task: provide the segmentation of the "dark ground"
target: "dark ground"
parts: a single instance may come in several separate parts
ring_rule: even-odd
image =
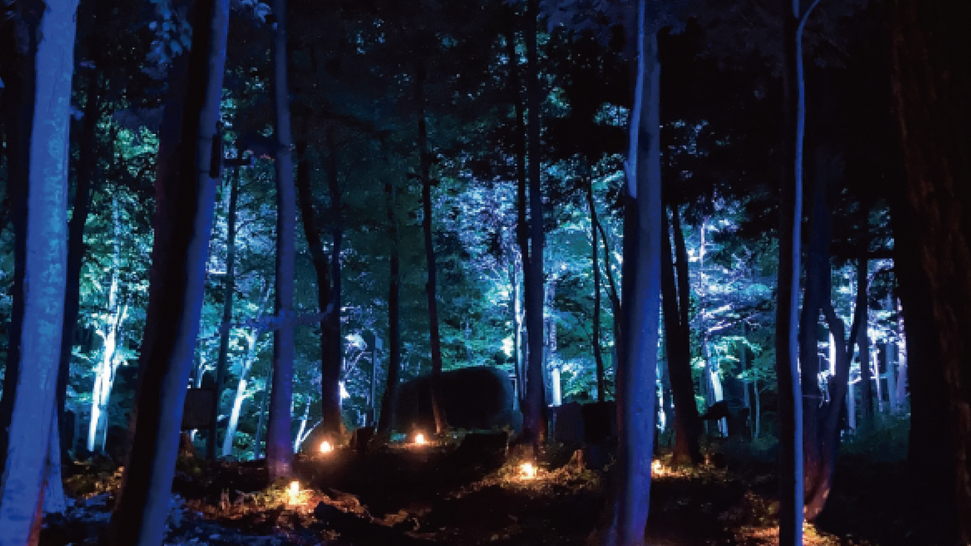
[[[608,474],[585,469],[565,450],[552,449],[537,478],[525,481],[512,459],[503,465],[501,455],[489,450],[457,450],[453,443],[430,446],[394,446],[375,449],[362,457],[346,449],[327,455],[298,456],[294,465],[301,491],[290,495],[286,484],[268,485],[264,466],[252,463],[206,463],[198,459],[180,458],[165,545],[207,544],[369,546],[395,545],[495,545],[500,546],[583,545],[602,517]],[[662,468],[653,481],[648,544],[660,546],[759,546],[777,543],[775,512],[777,506],[775,464],[725,450],[729,453],[712,457],[723,469],[710,465],[695,471]],[[899,492],[902,465],[893,463],[870,464],[865,458],[844,456],[828,511],[816,527],[807,527],[805,545],[927,546],[909,539]],[[54,516],[45,523],[42,546],[93,545],[106,522],[121,472],[99,465],[77,465],[66,487],[75,504],[64,517]]]

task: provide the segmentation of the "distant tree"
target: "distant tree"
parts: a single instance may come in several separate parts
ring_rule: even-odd
[[[211,153],[221,96],[229,10],[228,0],[197,0],[191,8],[192,51],[176,59],[170,79],[171,95],[160,131],[156,193],[155,237],[148,309],[139,367],[139,385],[132,420],[132,444],[125,466],[121,491],[104,539],[110,545],[159,546],[162,541],[177,453],[183,406],[192,363],[204,297],[205,273],[215,205],[215,185]]]
[[[49,6],[40,19],[34,70],[36,79],[30,87],[36,92],[33,108],[27,186],[20,189],[26,197],[24,282],[30,289],[13,295],[23,299],[23,323],[19,332],[18,373],[5,379],[6,395],[12,397],[3,461],[4,467],[0,484],[0,545],[20,545],[37,540],[40,529],[39,510],[52,429],[55,424],[55,395],[64,305],[67,222],[66,213],[68,178],[69,124],[77,2],[68,1]]]
[[[912,417],[908,460],[914,488],[915,521],[921,521],[924,542],[952,545],[971,544],[971,346],[967,341],[971,335],[971,220],[971,167],[967,152],[971,147],[971,110],[966,99],[971,93],[971,35],[967,31],[971,18],[966,2],[954,0],[927,2],[900,0],[893,3],[891,19],[894,112],[899,125],[907,184],[893,211],[901,296],[905,318]]]

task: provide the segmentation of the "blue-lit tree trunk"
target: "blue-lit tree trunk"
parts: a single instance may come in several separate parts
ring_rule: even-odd
[[[160,130],[156,190],[156,207],[148,308],[139,367],[139,384],[132,419],[132,444],[125,467],[120,496],[107,531],[106,544],[116,545],[158,546],[161,542],[168,511],[184,402],[192,364],[205,290],[205,268],[213,222],[216,182],[212,177],[212,142],[218,117],[224,65],[229,8],[229,0],[197,0],[192,7],[193,42],[186,59],[177,59],[176,73],[170,79],[172,94]]]
[[[803,14],[800,0],[784,0],[784,26],[783,31],[785,104],[784,109],[785,135],[784,139],[785,159],[781,184],[780,228],[779,241],[778,301],[776,319],[776,371],[778,380],[780,447],[780,546],[802,546],[804,512],[804,474],[802,396],[799,377],[797,332],[800,272],[803,178],[804,103],[805,88],[802,53],[802,33],[806,20],[820,0],[816,0]]]
[[[627,179],[625,205],[622,294],[622,328],[616,377],[619,445],[612,497],[610,525],[603,532],[600,543],[609,546],[634,546],[643,544],[649,508],[656,397],[655,389],[659,318],[662,227],[660,140],[660,64],[658,58],[655,2],[638,0],[636,29],[637,63],[634,103],[630,123],[630,148],[627,161]]]
[[[277,244],[275,294],[275,314],[282,318],[281,327],[274,331],[273,376],[269,409],[266,452],[270,481],[290,476],[293,453],[291,435],[291,413],[293,370],[295,349],[294,344],[293,324],[291,320],[294,286],[296,199],[293,172],[287,74],[286,32],[286,0],[274,0],[273,7],[276,18],[273,41],[273,90],[275,109],[275,135],[277,140],[276,169],[277,205]]]
[[[524,434],[532,440],[534,452],[541,451],[547,442],[548,426],[546,411],[544,376],[544,266],[543,251],[545,240],[544,219],[541,188],[540,137],[540,111],[542,100],[538,71],[537,31],[539,8],[538,0],[528,0],[525,33],[527,52],[526,86],[527,90],[527,176],[529,192],[529,248],[528,259],[524,259],[524,288],[527,336],[526,401],[524,408]]]
[[[20,333],[19,370],[14,387],[3,472],[0,482],[0,546],[28,544],[38,513],[50,444],[61,336],[65,282],[67,221],[66,214],[68,173],[69,127],[76,2],[66,1],[59,5],[49,6],[40,23],[41,38],[36,51],[36,97],[29,148],[29,179],[27,194],[25,285],[22,329]]]

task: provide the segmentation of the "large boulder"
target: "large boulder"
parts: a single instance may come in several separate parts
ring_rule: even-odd
[[[522,423],[522,415],[515,408],[515,395],[512,382],[507,373],[500,369],[489,367],[469,367],[443,372],[441,378],[442,401],[449,427],[466,429],[493,429],[507,426],[518,432]],[[431,403],[431,385],[430,376],[423,376],[401,384],[398,389],[394,410],[393,427],[396,431],[407,432],[414,430],[434,431],[434,419]]]

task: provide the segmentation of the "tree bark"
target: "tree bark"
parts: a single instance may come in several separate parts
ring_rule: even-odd
[[[69,128],[76,2],[67,1],[57,5],[49,6],[40,23],[41,40],[38,44],[36,58],[36,107],[32,113],[27,196],[25,285],[22,328],[19,332],[19,374],[5,381],[15,381],[3,471],[0,483],[0,546],[27,544],[33,529],[39,527],[39,511],[55,409],[56,383],[62,327],[65,284],[67,221],[66,215],[68,176]]]
[[[185,395],[198,331],[205,289],[205,272],[215,204],[215,182],[211,177],[213,140],[218,116],[225,58],[229,6],[228,0],[197,0],[192,10],[193,43],[187,59],[175,61],[184,67],[169,80],[175,99],[166,106],[157,161],[155,233],[146,324],[139,367],[139,384],[132,419],[133,438],[124,473],[121,491],[105,537],[108,545],[157,546],[161,542],[168,510]]]
[[[906,326],[912,418],[909,461],[914,486],[915,520],[920,522],[926,543],[971,544],[971,346],[967,341],[971,335],[971,254],[968,246],[971,241],[971,164],[966,151],[971,147],[971,110],[966,100],[971,93],[971,35],[967,31],[971,19],[965,2],[954,0],[927,2],[896,0],[891,21],[894,109],[902,137],[903,162],[906,168],[906,200],[897,203],[901,224],[895,224],[895,240],[901,240],[898,264],[916,263],[920,266],[901,269],[900,284]]]
[[[656,397],[655,389],[661,279],[662,225],[659,94],[660,84],[660,65],[657,54],[657,30],[654,24],[654,2],[649,15],[647,0],[640,0],[638,4],[637,75],[631,121],[625,205],[623,280],[623,331],[617,369],[618,450],[615,484],[609,506],[612,511],[610,524],[599,543],[610,546],[634,546],[643,544],[649,508]],[[650,30],[646,27],[649,16],[652,23]]]
[[[286,22],[286,0],[274,0],[273,9],[276,19],[273,35],[273,90],[275,114],[277,212],[276,232],[277,244],[274,310],[277,316],[286,317],[292,314],[294,290],[295,258],[295,229],[296,201],[293,171],[287,75]],[[269,409],[267,436],[267,463],[271,482],[291,475],[293,452],[291,440],[291,413],[295,346],[293,324],[285,324],[274,332],[273,366],[274,370]]]

